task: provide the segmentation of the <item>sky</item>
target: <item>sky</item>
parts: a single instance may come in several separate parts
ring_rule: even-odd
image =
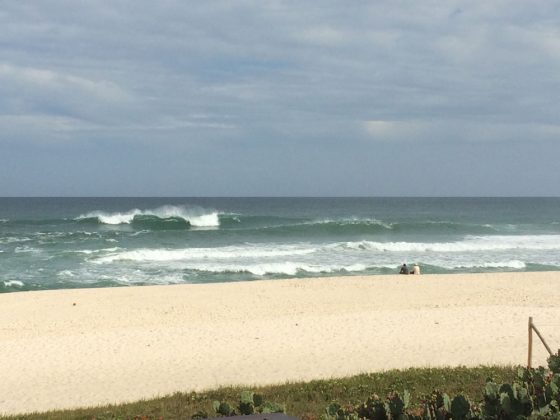
[[[32,2],[0,0],[0,196],[560,196],[560,3],[556,1],[397,1],[158,0],[44,0]]]

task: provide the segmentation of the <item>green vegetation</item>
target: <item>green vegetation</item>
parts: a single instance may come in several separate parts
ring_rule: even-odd
[[[306,383],[289,383],[275,386],[253,387],[252,391],[261,396],[264,401],[282,405],[286,413],[294,417],[311,420],[318,419],[325,414],[325,409],[334,401],[343,406],[358,405],[367,400],[374,394],[386,396],[395,391],[400,392],[408,389],[410,407],[418,407],[423,403],[425,395],[431,395],[434,389],[443,389],[450,395],[467,395],[474,401],[482,401],[484,397],[483,392],[487,378],[491,378],[497,383],[511,383],[517,376],[517,367],[480,367],[474,368],[458,367],[456,368],[435,368],[396,370],[379,373],[363,374],[347,378],[313,381]],[[198,413],[207,413],[214,417],[214,401],[225,402],[234,408],[240,401],[240,396],[246,388],[234,387],[227,387],[202,393],[179,393],[169,396],[127,404],[73,410],[57,411],[13,417],[2,417],[2,419],[86,419],[90,420],[129,419],[190,419]]]
[[[227,401],[213,401],[213,408],[215,415],[229,417],[229,416],[244,415],[249,415],[257,413],[267,414],[270,413],[285,413],[285,407],[280,404],[269,402],[265,402],[263,396],[250,391],[243,391],[241,394],[238,405],[234,409]],[[200,411],[191,418],[196,419],[205,419],[209,417],[208,412]]]
[[[446,394],[439,391],[435,391],[416,407],[411,407],[409,403],[409,394],[405,390],[402,397],[396,391],[389,394],[385,400],[380,399],[376,394],[365,402],[357,406],[350,405],[343,407],[336,403],[331,403],[321,417],[321,420],[443,420],[451,419],[456,420],[500,420],[551,419],[560,420],[560,374],[553,371],[549,371],[542,368],[532,369],[519,368],[517,378],[512,384],[504,383],[499,387],[492,379],[488,378],[483,391],[483,400],[479,402],[470,400],[466,395],[458,394],[452,399]]]
[[[422,402],[411,408],[410,395],[406,389],[402,396],[396,391],[391,392],[384,400],[374,395],[358,406],[348,405],[344,407],[335,402],[330,403],[320,420],[473,420],[477,419],[490,420],[529,420],[549,419],[560,420],[560,349],[557,354],[548,357],[548,369],[541,367],[534,369],[517,368],[517,377],[510,383],[506,382],[499,386],[492,378],[488,378],[483,389],[483,401],[471,401],[463,392],[450,399],[447,394],[436,390],[424,398]]]

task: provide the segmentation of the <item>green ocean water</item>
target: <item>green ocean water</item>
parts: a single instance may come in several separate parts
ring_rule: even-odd
[[[219,282],[277,278],[396,273],[403,262],[420,264],[424,273],[434,273],[560,270],[560,198],[0,198],[0,292],[64,288],[130,285]]]

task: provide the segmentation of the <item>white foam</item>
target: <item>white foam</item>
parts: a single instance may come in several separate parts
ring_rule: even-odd
[[[393,225],[390,223],[386,223],[382,221],[377,219],[365,218],[359,218],[355,217],[353,218],[331,219],[323,219],[306,222],[301,223],[301,225],[318,225],[325,224],[348,225],[375,225],[383,227],[387,229],[393,229]]]
[[[150,233],[150,231],[148,230],[142,230],[135,232],[129,235],[133,237],[143,235],[143,234]]]
[[[135,209],[125,213],[108,213],[100,211],[96,211],[88,213],[84,215],[79,216],[78,219],[98,218],[99,222],[101,223],[113,225],[124,224],[130,224],[136,215],[142,214],[141,210]]]
[[[484,263],[481,265],[479,265],[479,267],[486,268],[507,268],[522,269],[526,268],[526,264],[524,262],[517,260],[510,260],[512,261],[494,262]]]
[[[155,262],[178,261],[208,259],[214,260],[219,259],[262,258],[283,257],[297,255],[307,255],[315,252],[315,248],[310,248],[284,245],[286,246],[263,247],[253,246],[238,247],[204,248],[168,249],[140,249],[129,251],[117,252],[90,261],[102,264],[118,261]]]
[[[5,281],[3,282],[5,287],[23,287],[24,285],[25,284],[21,281],[13,280],[9,281]]]
[[[217,211],[212,213],[199,216],[190,216],[185,218],[192,226],[199,227],[219,227],[219,217]]]
[[[14,243],[27,242],[32,240],[31,238],[25,237],[3,237],[5,238],[0,238],[0,244],[7,244]]]
[[[74,278],[75,276],[75,274],[70,270],[63,270],[59,272],[58,271],[57,276],[65,278]]]
[[[214,211],[209,212],[205,210],[197,208],[187,208],[183,206],[174,206],[168,205],[150,210],[145,210],[133,209],[127,212],[122,213],[118,212],[114,213],[109,213],[101,211],[95,211],[79,216],[77,220],[92,218],[97,218],[100,223],[113,225],[126,224],[130,224],[136,216],[154,216],[162,219],[179,218],[184,220],[194,227],[219,227],[219,216],[218,212]]]
[[[37,249],[26,246],[22,246],[20,247],[16,247],[14,250],[15,253],[40,253],[41,251]]]
[[[347,266],[341,265],[318,265],[295,262],[282,262],[280,263],[246,264],[219,265],[203,264],[192,267],[192,269],[202,271],[218,273],[250,273],[259,276],[263,276],[269,274],[276,274],[294,276],[299,272],[316,273],[314,274],[325,273],[329,273],[341,271],[353,272],[358,271],[362,271],[366,269],[365,265],[361,264],[356,264]]]
[[[468,236],[463,241],[449,242],[426,243],[406,242],[378,242],[368,241],[348,242],[340,244],[336,244],[336,246],[357,250],[368,250],[386,252],[416,252],[423,253],[428,252],[451,253],[487,251],[520,250],[560,250],[560,235],[520,235],[518,236]]]
[[[85,254],[87,255],[100,253],[105,252],[115,252],[121,249],[117,247],[114,247],[110,248],[105,248],[93,250],[79,250],[73,251],[71,252]]]
[[[148,284],[175,284],[186,283],[182,273],[168,274],[159,274],[156,276],[150,275],[146,273],[135,272],[135,273],[124,274],[108,276],[100,276],[96,279],[101,279],[122,284],[123,285]]]
[[[449,269],[474,268],[503,268],[522,269],[526,268],[526,264],[522,261],[516,260],[511,260],[507,261],[487,262],[458,263],[452,265],[452,264],[439,263],[438,266]]]

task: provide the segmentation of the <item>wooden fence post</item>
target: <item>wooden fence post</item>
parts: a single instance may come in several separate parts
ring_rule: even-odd
[[[537,327],[533,324],[532,323],[532,328],[535,332],[548,352],[551,357],[553,354],[552,350],[550,348],[541,334]]]
[[[528,327],[528,365],[527,363],[528,369],[531,369],[532,357],[532,338],[533,318],[529,316]]]
[[[532,362],[532,334],[533,330],[537,335],[548,352],[550,356],[553,356],[553,353],[538,329],[533,323],[533,318],[529,316],[528,327],[528,363],[527,365],[530,370]]]

